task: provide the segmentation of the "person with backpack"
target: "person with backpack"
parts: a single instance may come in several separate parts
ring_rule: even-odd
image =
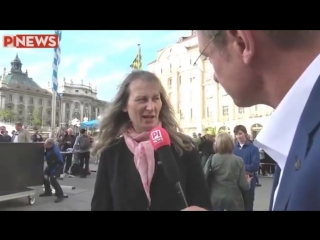
[[[85,129],[81,129],[80,131],[80,135],[78,136],[77,136],[73,149],[78,152],[78,156],[80,163],[80,177],[85,178],[88,174],[89,170],[90,150],[91,146],[90,137],[86,134],[86,130]]]

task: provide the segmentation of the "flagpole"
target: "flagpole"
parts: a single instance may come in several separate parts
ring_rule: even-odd
[[[51,138],[54,138],[55,133],[56,121],[56,99],[58,92],[58,67],[60,63],[60,52],[61,30],[55,30],[55,35],[56,33],[59,37],[59,43],[58,47],[54,49],[54,58],[52,68],[53,66],[52,85],[52,106],[51,125]]]
[[[138,65],[139,63],[138,67],[139,65],[139,69],[140,71],[142,67],[141,60],[141,46],[142,45],[138,44]]]

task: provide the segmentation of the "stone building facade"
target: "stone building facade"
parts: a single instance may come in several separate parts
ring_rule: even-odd
[[[175,113],[181,127],[186,134],[199,133],[204,132],[204,129],[211,127],[215,128],[217,132],[225,131],[232,133],[234,127],[239,124],[245,125],[250,133],[251,137],[254,138],[266,123],[274,109],[265,105],[258,105],[247,108],[240,108],[235,105],[233,101],[220,84],[216,83],[213,78],[214,72],[211,64],[208,58],[200,56],[196,31],[192,31],[190,35],[185,37],[181,37],[178,42],[172,44],[158,51],[156,60],[148,64],[148,70],[154,73],[158,76],[167,92],[171,103],[174,108]]]
[[[48,89],[41,88],[33,79],[28,76],[28,71],[22,71],[22,63],[17,54],[15,58],[11,63],[11,67],[10,71],[3,70],[2,76],[0,76],[0,109],[4,110],[5,109],[10,110],[15,114],[9,119],[5,119],[6,121],[11,123],[19,121],[27,125],[32,125],[34,108],[38,109],[41,115],[42,122],[42,126],[51,126],[52,96],[52,92],[50,88],[51,84],[48,82]],[[104,113],[108,109],[109,103],[98,99],[97,96],[97,89],[92,87],[91,85],[77,84],[73,83],[72,80],[68,82],[64,79],[63,83],[58,92],[60,93],[61,97],[57,98],[56,119],[55,126],[68,126],[72,119],[76,118],[80,120],[80,121],[97,119],[99,115]]]

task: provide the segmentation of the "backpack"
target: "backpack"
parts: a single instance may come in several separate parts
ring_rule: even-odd
[[[84,135],[80,136],[79,137],[79,150],[87,150],[91,147],[90,138],[88,136]]]

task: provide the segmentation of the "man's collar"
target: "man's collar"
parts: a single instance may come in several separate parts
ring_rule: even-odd
[[[254,144],[259,148],[272,150],[283,156],[288,156],[297,126],[312,90],[320,74],[320,54],[319,54],[294,84],[277,107],[266,125],[258,135]],[[268,151],[266,151],[272,158],[276,160],[275,156],[271,156]],[[291,119],[287,119],[289,115]],[[278,136],[281,132],[281,137]]]
[[[248,145],[252,144],[251,143],[251,142],[247,140],[244,144],[243,142],[243,146]],[[236,144],[239,148],[241,144],[238,140]]]

